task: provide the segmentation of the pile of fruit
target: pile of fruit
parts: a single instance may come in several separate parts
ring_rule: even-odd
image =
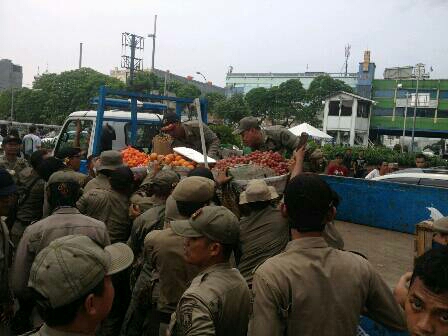
[[[129,146],[127,147],[121,151],[123,159],[123,162],[131,168],[136,167],[149,165],[148,164],[150,160],[150,156],[132,147]]]
[[[289,165],[288,161],[283,158],[279,153],[270,151],[265,152],[259,151],[255,151],[248,155],[239,157],[231,157],[221,160],[217,162],[215,167],[219,170],[244,164],[253,164],[265,167],[269,167],[275,171],[277,175],[283,175],[289,173]]]
[[[156,153],[147,154],[143,153],[132,147],[129,146],[121,151],[124,163],[130,167],[139,167],[146,166],[152,161],[157,161],[163,165],[180,166],[185,167],[191,169],[195,168],[195,163],[187,160],[180,155],[174,154],[163,155],[159,155]]]

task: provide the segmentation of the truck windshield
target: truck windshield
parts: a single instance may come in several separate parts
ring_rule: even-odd
[[[148,153],[152,150],[152,140],[154,136],[158,133],[160,129],[160,125],[150,124],[137,124],[137,128],[136,141],[134,147]],[[131,124],[130,122],[125,125],[125,141],[126,145],[131,145]]]
[[[82,159],[86,159],[87,152],[90,140],[90,137],[93,124],[93,120],[81,120],[71,120],[67,122],[63,130],[60,135],[57,148],[55,148],[55,155],[62,149],[68,147],[80,147],[82,150]]]

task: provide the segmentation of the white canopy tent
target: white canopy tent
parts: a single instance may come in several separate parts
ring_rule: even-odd
[[[329,139],[327,140],[333,139],[333,137],[306,123],[301,124],[293,127],[288,130],[294,134],[294,135],[299,136],[304,132],[306,132],[309,136],[313,138],[324,139]]]

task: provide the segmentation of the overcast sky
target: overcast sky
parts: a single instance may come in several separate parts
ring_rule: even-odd
[[[446,35],[448,31],[448,0],[275,0],[88,0],[0,0],[0,58],[7,58],[23,66],[24,86],[30,86],[40,66],[40,71],[56,72],[74,69],[78,66],[79,41],[84,43],[83,65],[108,74],[111,69],[121,65],[121,32],[129,32],[145,36],[153,31],[153,15],[158,14],[156,53],[156,67],[184,76],[194,75],[199,70],[215,84],[224,85],[228,66],[232,65],[235,72],[298,72],[313,71],[340,72],[344,61],[344,44],[352,44],[349,71],[355,72],[366,48],[371,50],[372,59],[377,65],[376,78],[381,78],[385,67],[412,65],[421,62],[434,67],[433,78],[448,78],[448,45]],[[143,55],[146,67],[150,67],[152,44],[148,38]]]

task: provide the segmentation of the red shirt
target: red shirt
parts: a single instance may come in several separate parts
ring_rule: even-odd
[[[345,166],[341,165],[339,166],[335,164],[333,164],[329,166],[328,171],[328,175],[343,176],[348,176],[349,172],[347,168]]]

